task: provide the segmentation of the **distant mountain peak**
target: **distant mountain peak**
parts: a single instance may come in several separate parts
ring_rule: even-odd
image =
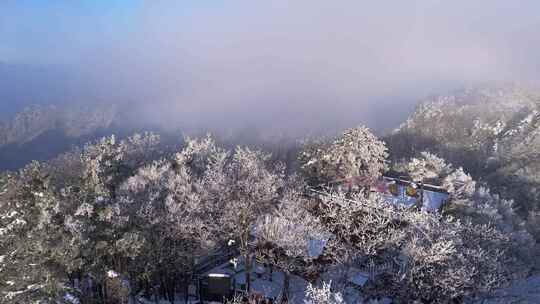
[[[54,105],[31,105],[24,108],[21,112],[17,113],[13,119],[0,125],[0,147],[9,144],[21,144],[32,141],[33,139],[46,132],[54,130],[61,130],[69,137],[78,137],[90,134],[99,129],[104,129],[110,127],[117,115],[117,110],[115,105],[76,106],[66,107],[61,107]]]

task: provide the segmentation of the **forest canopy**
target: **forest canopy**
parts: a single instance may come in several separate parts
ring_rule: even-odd
[[[233,243],[244,261],[256,260],[280,268],[286,276],[297,275],[313,282],[324,272],[337,265],[364,267],[374,263],[400,269],[373,274],[377,277],[364,292],[369,296],[389,296],[402,301],[446,302],[481,295],[525,275],[533,264],[527,251],[533,249],[534,225],[515,210],[513,202],[491,193],[487,185],[477,182],[462,168],[455,168],[443,159],[427,152],[396,163],[389,160],[385,143],[363,126],[347,130],[330,141],[320,140],[303,145],[295,162],[252,147],[238,146],[231,148],[217,144],[214,137],[186,138],[179,149],[164,149],[157,134],[147,133],[120,140],[114,136],[106,137],[46,162],[34,162],[15,172],[3,172],[0,181],[0,240],[1,303],[13,303],[35,301],[42,303],[70,303],[72,297],[85,304],[125,297],[160,295],[171,300],[197,271],[197,260]],[[328,198],[305,195],[311,186],[347,176],[368,175],[377,178],[392,168],[402,172],[418,182],[425,178],[448,189],[450,200],[439,213],[390,204],[383,197],[365,188],[354,194],[330,190]],[[311,239],[324,239],[326,244],[320,255],[312,255],[305,245]],[[122,278],[130,288],[123,289],[111,283],[111,271]],[[288,284],[283,287],[282,297],[288,297]],[[332,293],[345,287],[334,284]],[[312,288],[310,296],[319,292]]]

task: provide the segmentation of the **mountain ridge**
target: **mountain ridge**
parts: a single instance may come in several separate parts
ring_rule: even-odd
[[[386,139],[391,149],[394,153],[394,157],[404,157],[416,155],[425,150],[435,153],[456,165],[464,167],[475,177],[486,182],[510,198],[516,199],[524,210],[531,208],[536,209],[540,208],[540,194],[530,190],[540,187],[540,146],[540,94],[530,89],[514,85],[502,87],[487,87],[465,90],[455,94],[435,96],[421,102],[407,120]]]

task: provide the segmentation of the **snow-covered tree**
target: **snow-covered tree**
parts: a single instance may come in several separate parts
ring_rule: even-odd
[[[84,148],[81,155],[81,160],[83,164],[83,177],[86,183],[89,187],[93,187],[94,193],[106,199],[115,199],[116,191],[121,182],[132,174],[138,168],[150,160],[154,159],[159,142],[159,136],[150,133],[142,135],[137,134],[125,140],[117,140],[114,135],[102,139],[96,143],[92,144],[87,144]]]
[[[19,172],[0,174],[0,303],[29,302],[39,300],[59,303],[99,299],[103,302],[118,296],[124,301],[127,294],[146,291],[172,300],[179,280],[186,278],[196,269],[196,258],[232,239],[236,241],[249,271],[254,253],[262,261],[282,269],[287,274],[313,275],[329,264],[346,263],[359,267],[368,267],[384,286],[370,283],[375,294],[388,293],[405,301],[420,299],[429,302],[457,300],[490,289],[508,280],[508,272],[520,273],[508,253],[508,248],[522,223],[516,221],[510,201],[503,200],[482,187],[460,169],[452,171],[437,157],[425,154],[410,170],[419,173],[420,178],[436,176],[449,191],[454,204],[440,215],[406,209],[388,204],[378,195],[333,193],[329,196],[307,198],[303,192],[304,186],[294,178],[285,179],[283,166],[261,151],[240,147],[232,151],[218,147],[212,138],[186,139],[184,147],[176,153],[167,155],[158,152],[158,137],[149,134],[122,140],[110,137],[64,155],[49,163],[34,163]],[[330,155],[322,167],[327,180],[359,174],[377,176],[385,166],[385,147],[365,129],[353,129],[305,159],[306,169],[309,157]],[[110,273],[117,274],[121,281],[110,281]]]
[[[77,150],[55,161],[67,160],[61,168],[66,170],[66,178],[61,178],[56,166],[47,166],[53,169],[52,177],[61,201],[64,207],[64,225],[70,236],[73,250],[77,252],[76,261],[71,267],[72,275],[80,282],[86,279],[91,279],[93,288],[88,290],[90,294],[83,295],[90,297],[98,297],[93,293],[97,290],[101,297],[105,297],[106,291],[103,283],[106,278],[106,272],[111,269],[120,272],[128,268],[128,261],[134,257],[140,251],[142,242],[141,234],[137,231],[129,230],[128,219],[125,215],[119,197],[119,191],[121,184],[141,166],[155,157],[159,138],[152,134],[136,135],[124,140],[118,140],[113,136],[86,145],[78,154],[79,162],[74,156]]]
[[[462,300],[466,297],[483,293],[505,285],[515,276],[523,275],[514,267],[514,262],[509,251],[512,245],[509,237],[492,226],[486,225],[474,225],[448,219],[425,213],[410,213],[407,217],[407,222],[410,227],[406,241],[401,248],[401,253],[407,262],[401,277],[397,281],[402,287],[395,290],[398,297],[434,302],[446,302],[450,300]]]
[[[0,194],[0,278],[0,303],[27,303],[37,301],[45,303],[61,302],[63,294],[69,289],[68,278],[69,264],[74,258],[63,227],[60,201],[51,187],[46,173],[40,163],[33,162],[16,173],[5,177],[3,182],[5,187]]]
[[[409,175],[413,181],[418,182],[441,184],[443,178],[445,177],[453,171],[452,166],[443,159],[434,154],[425,151],[420,153],[420,157],[413,157],[407,162],[398,164],[395,169],[400,172],[403,172]]]
[[[122,251],[124,255],[135,254],[139,262],[128,269],[135,274],[145,273],[149,284],[153,277],[159,277],[168,298],[174,298],[175,291],[174,286],[178,285],[177,280],[185,280],[193,274],[196,258],[208,252],[215,244],[215,239],[212,228],[213,224],[204,212],[204,204],[201,200],[201,195],[196,189],[203,189],[196,184],[200,182],[190,174],[189,168],[184,167],[167,160],[160,160],[143,167],[133,176],[128,179],[121,187],[120,203],[123,217],[128,218],[127,229],[123,238],[116,242],[116,247]],[[139,251],[145,254],[139,256]]]
[[[314,182],[321,183],[358,176],[362,176],[370,178],[376,178],[380,176],[386,168],[386,159],[388,155],[385,144],[372,134],[368,128],[364,127],[359,127],[346,130],[331,143],[323,143],[307,144],[299,156],[299,160],[302,166],[302,169],[310,182]]]
[[[289,279],[292,272],[306,276],[315,275],[319,272],[319,265],[314,261],[322,255],[325,247],[331,236],[319,219],[308,211],[310,201],[304,196],[302,191],[303,187],[292,186],[288,188],[275,211],[260,218],[255,227],[255,233],[258,259],[262,262],[277,267],[285,274],[282,299],[288,299],[289,291]],[[298,183],[289,181],[289,185],[297,185]]]
[[[415,157],[422,151],[428,150],[446,159],[456,167],[463,167],[473,178],[486,184],[492,194],[497,194],[507,200],[514,200],[515,208],[522,219],[526,219],[529,213],[540,210],[540,152],[540,105],[538,92],[518,85],[486,86],[464,90],[451,95],[433,97],[418,105],[417,109],[398,129],[385,139],[389,146],[394,160],[406,157]],[[536,239],[540,241],[540,236],[536,235]]]
[[[444,303],[489,290],[507,282],[516,271],[512,263],[512,256],[507,252],[512,245],[508,236],[491,226],[460,222],[440,215],[408,209],[399,206],[389,205],[376,196],[355,195],[350,200],[336,193],[333,197],[326,197],[322,199],[319,206],[321,219],[341,243],[344,252],[352,252],[354,266],[368,271],[371,277],[375,279],[373,289],[383,295],[390,295],[406,301],[419,300]],[[383,282],[379,286],[376,282]]]
[[[419,157],[413,157],[408,161],[397,165],[396,170],[409,175],[415,182],[428,182],[440,185],[449,192],[449,200],[443,207],[443,215],[452,216],[463,221],[469,221],[474,224],[481,225],[492,224],[501,231],[509,234],[516,243],[515,248],[522,248],[524,252],[528,251],[534,241],[531,236],[526,230],[525,221],[517,214],[514,202],[503,198],[491,192],[489,188],[477,182],[461,168],[455,169],[443,159],[428,152],[422,152]]]
[[[151,248],[168,248],[169,258],[164,257],[161,251],[155,260],[166,261],[171,258],[170,263],[154,264],[164,266],[162,273],[168,274],[167,265],[171,263],[184,266],[169,270],[181,275],[187,275],[194,264],[195,259],[211,248],[231,239],[238,239],[239,249],[247,262],[252,258],[251,233],[253,225],[258,217],[271,210],[271,206],[276,204],[280,189],[283,185],[283,167],[277,167],[275,171],[269,160],[270,156],[261,152],[239,147],[232,153],[216,146],[215,141],[208,136],[200,139],[187,138],[183,149],[168,159],[156,161],[140,169],[122,185],[120,193],[121,210],[126,210],[130,222],[128,226],[143,227],[145,237]]]
[[[491,225],[500,231],[508,235],[513,243],[512,249],[518,256],[521,261],[526,264],[533,262],[530,255],[530,252],[534,246],[534,239],[529,226],[527,228],[526,222],[517,212],[515,206],[514,201],[505,199],[496,194],[491,193],[490,189],[474,181],[471,176],[465,173],[461,167],[444,178],[443,185],[449,191],[450,197],[449,202],[443,206],[442,213],[446,216],[451,216],[466,222],[470,222],[477,225]]]
[[[323,282],[322,286],[320,287],[313,286],[312,284],[309,284],[306,293],[306,298],[304,302],[306,304],[342,304],[346,303],[341,293],[337,292],[333,292],[331,289],[331,283]]]
[[[279,192],[283,185],[283,167],[271,168],[269,162],[271,156],[260,151],[254,151],[248,148],[237,147],[229,162],[226,167],[225,175],[227,180],[227,189],[223,191],[224,207],[222,211],[222,226],[225,230],[230,232],[238,242],[239,248],[245,262],[246,268],[246,287],[249,292],[250,288],[250,273],[253,253],[251,242],[253,225],[260,216],[267,213],[277,206],[280,194]]]

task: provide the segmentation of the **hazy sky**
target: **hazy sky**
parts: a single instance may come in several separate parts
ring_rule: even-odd
[[[0,0],[0,61],[15,66],[43,66],[58,72],[48,73],[46,69],[32,75],[32,81],[22,89],[13,90],[12,72],[0,73],[0,90],[6,90],[0,103],[23,103],[28,94],[39,92],[48,99],[87,102],[102,101],[133,105],[130,109],[137,109],[141,120],[159,121],[172,126],[233,127],[256,126],[273,129],[304,130],[329,127],[338,128],[364,123],[376,128],[391,127],[409,111],[416,100],[426,95],[474,84],[495,81],[537,81],[540,73],[540,0],[371,1],[275,0],[268,1],[204,0],[167,1],[117,0]],[[26,73],[16,80],[24,83]],[[46,94],[53,87],[54,94]]]

